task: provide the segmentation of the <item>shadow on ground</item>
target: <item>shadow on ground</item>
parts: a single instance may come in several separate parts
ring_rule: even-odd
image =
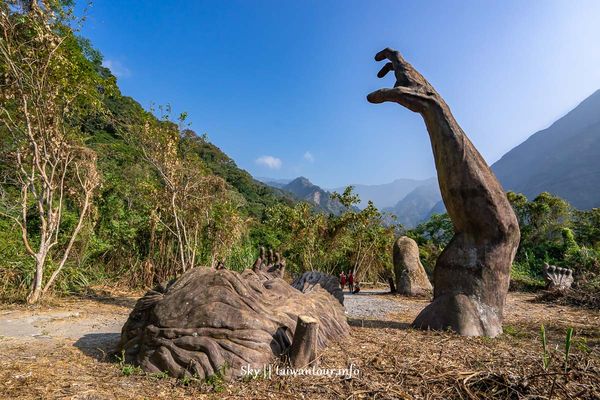
[[[138,299],[137,298],[122,296],[115,296],[109,295],[97,294],[92,291],[92,292],[80,297],[81,298],[99,303],[109,305],[113,305],[133,309]]]
[[[114,361],[114,355],[118,352],[118,348],[120,337],[120,333],[90,333],[83,336],[74,343],[73,345],[86,355],[102,362],[110,362]]]
[[[398,329],[402,330],[410,328],[410,324],[402,322],[394,321],[382,320],[370,319],[352,318],[348,318],[348,323],[350,326],[357,327],[371,328],[382,329]]]

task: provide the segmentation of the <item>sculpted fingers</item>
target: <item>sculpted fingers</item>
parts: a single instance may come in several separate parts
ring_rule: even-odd
[[[375,91],[367,95],[367,99],[370,103],[377,104],[390,101],[397,101],[396,99],[398,95],[396,89],[383,88]]]
[[[367,100],[371,103],[377,104],[385,102],[395,102],[415,112],[422,112],[427,106],[430,98],[421,94],[409,88],[401,87],[396,87],[394,88],[382,88],[371,93],[367,96]]]
[[[377,76],[378,78],[382,78],[389,72],[394,70],[394,67],[392,63],[390,62],[389,62],[385,64],[378,73]]]
[[[402,58],[399,52],[395,50],[388,47],[379,52],[375,55],[375,60],[377,61],[381,61],[385,59],[387,59],[393,63],[395,64],[396,63],[402,61]]]

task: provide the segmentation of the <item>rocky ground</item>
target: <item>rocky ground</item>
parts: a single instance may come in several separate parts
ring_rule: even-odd
[[[353,377],[295,376],[262,376],[242,382],[224,382],[217,378],[207,381],[181,381],[160,375],[147,375],[132,366],[121,363],[112,353],[118,341],[121,327],[135,301],[135,295],[97,296],[81,299],[56,300],[38,307],[0,306],[0,398],[24,398],[111,399],[234,397],[259,398],[432,398],[600,398],[600,312],[537,302],[533,294],[510,293],[506,308],[505,332],[500,338],[466,338],[445,332],[423,332],[410,329],[409,325],[428,300],[392,296],[376,289],[346,296],[345,302],[352,331],[351,336],[323,352],[320,363],[322,368],[354,368],[360,372]],[[549,341],[550,363],[548,370],[543,370],[539,328],[544,323]],[[564,347],[565,331],[572,326],[575,332],[566,372],[564,368]]]
[[[422,304],[426,304],[428,300],[405,302],[400,302],[393,296],[387,296],[388,290],[380,289],[374,289],[361,292],[357,294],[345,294],[344,303],[348,317],[352,319],[379,319],[384,318],[391,313],[397,313],[402,311],[406,312],[416,307],[420,310],[423,306]]]

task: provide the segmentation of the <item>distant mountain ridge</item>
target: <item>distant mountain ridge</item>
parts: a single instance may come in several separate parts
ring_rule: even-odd
[[[540,193],[546,191],[565,199],[578,209],[588,209],[600,206],[600,89],[583,101],[576,107],[549,127],[534,134],[522,143],[511,150],[491,167],[505,189],[525,194],[529,198],[534,198]]]
[[[441,200],[441,195],[437,179],[435,177],[427,180],[422,184],[418,186],[399,201],[392,207],[385,208],[382,210],[396,215],[397,221],[406,227],[414,227],[425,220],[431,215],[432,211]]]
[[[264,177],[255,177],[256,180],[261,182],[269,186],[281,189],[282,188],[293,180],[294,179],[279,179]]]
[[[427,182],[427,180],[421,180],[405,178],[401,178],[389,183],[372,185],[366,184],[356,184],[346,185],[354,187],[354,192],[360,196],[361,201],[358,208],[365,208],[369,200],[373,202],[375,206],[381,209],[394,206],[399,201],[412,191]],[[346,186],[333,189],[331,190],[342,193]]]
[[[506,191],[513,191],[524,194],[531,199],[543,192],[549,192],[566,200],[578,209],[589,209],[600,206],[600,90],[598,90],[565,115],[557,120],[549,127],[533,134],[525,141],[508,152],[491,167]],[[355,191],[361,198],[361,209],[370,199],[379,209],[396,215],[398,222],[409,228],[427,220],[431,215],[446,212],[440,193],[436,177],[424,180],[408,179],[399,179],[387,184],[375,185],[355,184]],[[299,178],[286,184],[279,184],[273,180],[267,184],[291,192],[305,200],[321,201],[328,192],[312,184],[305,178]],[[342,193],[344,187],[332,189]]]
[[[562,198],[578,209],[588,209],[600,207],[600,90],[598,90],[565,115],[557,120],[549,127],[534,134],[522,143],[508,152],[491,167],[506,191],[512,191],[525,194],[531,200],[543,192],[549,192]],[[439,190],[437,179],[433,178],[414,189],[392,207],[383,208],[388,212],[393,213],[404,226],[411,227],[429,219],[431,215],[446,212]]]
[[[278,188],[266,184],[255,179],[246,171],[238,167],[234,161],[217,146],[199,137],[191,139],[195,145],[194,149],[210,171],[211,173],[224,179],[245,199],[248,210],[251,215],[258,218],[262,217],[267,209],[272,206],[279,203],[291,205],[295,200],[290,194]]]
[[[565,115],[553,123],[550,127],[535,133],[522,143],[508,152],[491,167],[506,191],[512,191],[525,194],[531,200],[543,192],[549,192],[562,198],[578,209],[589,209],[600,206],[600,90],[598,90]],[[417,188],[388,211],[393,213],[398,217],[398,221],[409,227],[427,220],[432,214],[446,212],[435,179],[428,184],[436,187]],[[437,201],[428,211],[419,216],[420,211],[424,211],[437,197]]]
[[[331,199],[331,193],[314,184],[304,177],[299,177],[290,181],[282,179],[279,180],[267,178],[257,178],[266,184],[279,189],[285,192],[292,194],[295,199],[305,201],[314,206],[319,211],[338,215],[344,211],[345,207],[341,205],[338,201]]]

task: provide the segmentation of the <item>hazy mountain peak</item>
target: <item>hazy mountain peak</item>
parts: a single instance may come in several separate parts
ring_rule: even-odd
[[[522,193],[532,199],[540,193],[546,191],[562,197],[579,209],[587,209],[600,206],[600,89],[584,100],[576,107],[545,129],[535,133],[522,143],[511,150],[491,167],[505,189]],[[360,207],[365,207],[369,200],[373,201],[376,207],[397,215],[399,222],[408,227],[412,227],[425,220],[433,213],[439,213],[445,210],[439,189],[437,178],[421,179],[399,178],[387,184],[353,184],[356,193],[360,196],[361,202]],[[311,183],[308,178],[302,176],[284,183],[279,183],[263,178],[257,178],[268,184],[293,193],[296,197],[317,205],[324,210],[339,210],[341,206],[331,201],[329,192]],[[346,186],[333,189],[331,191],[343,192]]]
[[[314,206],[318,210],[329,213],[338,214],[342,212],[344,208],[340,203],[331,199],[331,193],[313,184],[308,178],[301,176],[291,180],[280,180],[269,178],[255,178],[266,184],[280,189],[291,194],[295,198],[306,202]]]
[[[428,218],[434,208],[440,208],[438,203],[442,200],[437,178],[434,177],[426,180],[410,192],[393,206],[384,210],[397,216],[397,221],[406,227],[414,227]]]
[[[399,178],[389,183],[383,184],[352,184],[355,193],[358,194],[361,200],[359,207],[362,208],[366,207],[369,200],[373,201],[374,205],[381,209],[394,206],[399,201],[418,186],[425,184],[428,180],[422,180],[407,178]],[[339,187],[331,190],[338,192],[342,192],[346,187]]]
[[[577,208],[586,209],[600,206],[600,144],[600,89],[583,101],[575,108],[555,122],[549,127],[534,134],[522,143],[508,152],[491,167],[505,189],[523,193],[529,198],[533,198],[542,192],[546,191],[564,198]]]

